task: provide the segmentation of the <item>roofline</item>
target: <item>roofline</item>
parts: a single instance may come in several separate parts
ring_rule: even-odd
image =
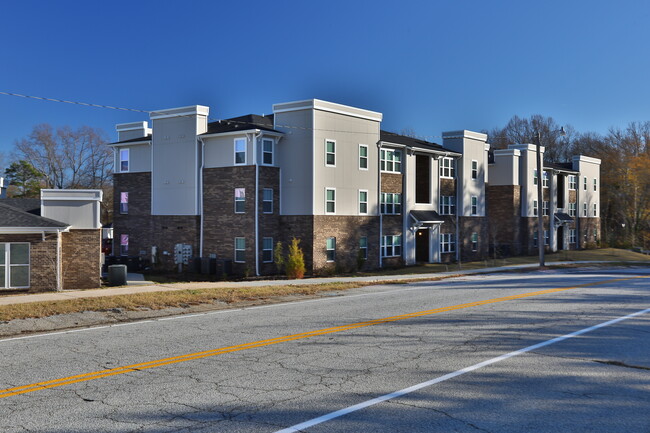
[[[135,141],[125,142],[116,142],[107,144],[107,146],[112,147],[137,145],[140,144],[151,144],[152,140],[150,139],[148,140]]]
[[[211,133],[198,134],[198,138],[208,138],[221,136],[225,136],[240,135],[250,133],[260,133],[281,137],[285,135],[280,132],[261,129],[246,129],[248,130],[231,131]]]
[[[46,228],[38,227],[0,227],[0,234],[10,233],[11,234],[31,234],[35,233],[56,232],[68,232],[72,226],[60,227],[44,227]]]
[[[209,107],[200,105],[192,105],[190,106],[179,107],[166,109],[156,110],[149,112],[150,118],[152,120],[162,119],[166,118],[188,116],[198,115],[207,117],[209,113]]]
[[[457,152],[445,150],[431,149],[426,147],[422,147],[416,146],[397,143],[392,143],[394,142],[380,140],[379,143],[380,146],[387,145],[394,147],[404,148],[408,148],[427,153],[432,153],[447,156],[462,156],[462,154]]]
[[[279,113],[304,110],[310,109],[331,112],[374,121],[381,122],[383,117],[382,113],[346,105],[331,102],[317,99],[310,99],[306,100],[275,104],[273,106],[273,113]]]

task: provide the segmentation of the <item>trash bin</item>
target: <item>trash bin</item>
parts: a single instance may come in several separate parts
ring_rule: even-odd
[[[116,265],[110,265],[108,268],[108,282],[110,286],[122,286],[127,284],[127,265],[120,264]]]

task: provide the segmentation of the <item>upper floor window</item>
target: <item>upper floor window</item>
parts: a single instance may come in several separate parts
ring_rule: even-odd
[[[593,190],[596,191],[597,191],[597,180],[595,177],[593,180]]]
[[[586,191],[587,191],[587,177],[585,177],[587,176],[583,177],[583,190]]]
[[[478,197],[476,196],[472,196],[471,199],[471,215],[475,216],[476,215],[478,214]]]
[[[235,194],[234,192],[235,202],[235,213],[244,213],[245,211],[245,188],[235,188]]]
[[[119,153],[120,159],[120,172],[128,172],[129,170],[129,149],[120,149]]]
[[[246,165],[246,145],[247,143],[245,138],[239,138],[234,140],[235,165]]]
[[[402,209],[401,206],[401,193],[381,193],[381,200],[380,209],[382,214],[401,214]]]
[[[263,213],[270,214],[274,213],[273,212],[273,189],[269,188],[264,188],[263,191]]]
[[[537,200],[533,200],[533,216],[538,216],[538,202]]]
[[[272,139],[262,139],[262,163],[265,165],[273,165],[273,156],[274,158],[273,151],[274,143]]]
[[[398,150],[382,149],[380,154],[381,156],[380,161],[380,165],[381,171],[397,173],[401,173],[401,151]]]
[[[597,205],[595,202],[593,205],[593,217],[597,217]]]
[[[128,199],[129,193],[127,192],[121,192],[120,195],[120,214],[128,214]]]
[[[549,216],[550,210],[550,205],[549,201],[543,201],[542,204],[542,215],[545,216]]]
[[[570,203],[569,202],[568,211],[569,216],[574,217],[576,216],[576,203],[574,202]]]
[[[326,213],[330,214],[334,214],[336,211],[336,190],[333,188],[326,188],[326,195],[325,199],[326,203]]]
[[[549,174],[547,171],[543,171],[542,180],[542,185],[544,188],[548,188],[549,184]]]
[[[583,203],[583,217],[587,217],[587,203]]]
[[[535,169],[533,172],[533,185],[537,185],[538,183],[538,171]]]
[[[439,160],[440,166],[440,170],[439,176],[445,178],[455,178],[455,162],[453,158],[448,157],[444,157]]]
[[[359,193],[359,214],[367,214],[368,212],[368,191],[366,190],[360,190]]]
[[[333,140],[326,140],[326,165],[331,166],[335,166],[336,164],[336,142]]]
[[[366,145],[361,145],[360,143],[359,148],[359,169],[366,170],[368,169],[368,146]]]
[[[474,160],[472,160],[471,163],[471,178],[475,180],[478,178],[478,161]]]
[[[574,190],[578,189],[577,188],[577,176],[573,175],[569,175],[568,178],[569,185],[569,189]]]
[[[456,200],[455,196],[440,196],[440,202],[439,211],[441,215],[454,215],[455,213]]]

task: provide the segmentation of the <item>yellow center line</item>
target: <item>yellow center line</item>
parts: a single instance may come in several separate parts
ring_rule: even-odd
[[[643,276],[605,280],[591,283],[587,283],[569,287],[549,289],[521,294],[508,296],[438,308],[344,325],[252,342],[172,357],[82,374],[0,390],[0,398],[17,395],[110,376],[178,363],[239,351],[256,348],[318,336],[336,333],[359,328],[393,322],[440,313],[524,298],[537,296],[591,286],[648,277]]]

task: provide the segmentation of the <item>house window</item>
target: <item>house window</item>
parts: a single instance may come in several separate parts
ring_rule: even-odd
[[[440,251],[443,253],[450,253],[455,252],[455,235],[451,233],[442,233],[440,236]]]
[[[274,142],[270,139],[263,139],[262,144],[262,163],[265,165],[273,165],[273,148]]]
[[[120,149],[119,153],[120,159],[120,172],[128,172],[129,170],[129,149]]]
[[[471,163],[471,178],[475,180],[476,179],[478,178],[478,161],[474,160],[472,160]]]
[[[381,200],[380,209],[382,214],[401,214],[401,193],[381,193]]]
[[[576,242],[576,229],[570,229],[569,232],[569,243],[571,244],[575,244]]]
[[[269,188],[264,188],[263,191],[263,213],[268,214],[272,214],[273,212],[273,189]]]
[[[329,214],[334,214],[336,210],[335,200],[336,194],[336,193],[335,189],[331,188],[326,188],[326,213]]]
[[[336,257],[336,238],[334,237],[328,237],[326,243],[326,250],[327,262],[331,262],[335,261]]]
[[[380,165],[381,171],[397,173],[401,173],[401,152],[398,150],[393,150],[383,149],[380,153]]]
[[[336,142],[332,140],[326,140],[326,165],[329,166],[335,166],[336,158],[335,156]]]
[[[538,216],[538,202],[537,200],[533,200],[533,216]]]
[[[595,202],[593,205],[593,217],[597,217],[597,205]]]
[[[0,243],[0,288],[28,288],[30,285],[30,243]]]
[[[439,207],[441,215],[455,215],[455,209],[456,201],[455,196],[441,196],[440,199],[440,207]]]
[[[586,191],[587,191],[587,177],[585,177],[587,176],[583,177],[583,190]]]
[[[476,196],[472,196],[471,199],[471,215],[475,215],[474,216],[478,214],[478,199]]]
[[[597,191],[597,180],[595,177],[593,180],[593,190],[596,191]]]
[[[583,203],[583,217],[587,217],[587,204],[585,203]]]
[[[121,234],[120,237],[120,255],[125,256],[129,255],[128,254],[129,246],[129,235],[127,234]]]
[[[543,205],[542,214],[544,216],[548,216],[550,212],[550,210],[549,201],[543,201]]]
[[[474,232],[471,236],[471,245],[472,251],[476,252],[478,249],[478,233]]]
[[[245,188],[235,188],[235,213],[244,213],[245,211]]]
[[[121,192],[120,195],[120,214],[128,214],[128,199],[129,193],[127,192]]]
[[[455,166],[453,158],[448,157],[444,157],[439,159],[440,167],[439,171],[440,173],[440,177],[445,178],[455,178]]]
[[[538,184],[538,171],[535,169],[533,172],[533,184],[536,185]]]
[[[402,239],[401,235],[390,235],[386,236],[382,236],[382,257],[394,257],[401,256],[401,251]]]
[[[549,230],[544,230],[544,245],[548,246],[550,243],[550,234]]]
[[[359,193],[359,214],[367,214],[368,212],[368,191],[364,190],[360,190]]]
[[[359,148],[359,169],[366,170],[368,169],[368,146],[366,145],[361,145],[360,143]]]
[[[236,237],[235,240],[235,252],[234,261],[238,263],[245,263],[245,238],[243,237]]]
[[[538,231],[535,231],[533,235],[533,246],[536,247],[538,246]]]
[[[363,236],[364,237],[360,237],[359,244],[359,255],[363,260],[367,260],[368,256],[368,244],[367,237]]]
[[[569,185],[569,189],[574,190],[578,189],[577,188],[577,176],[573,175],[569,175],[568,177]]]
[[[542,187],[544,188],[548,188],[549,184],[549,173],[545,171],[543,171]]]
[[[234,139],[235,165],[246,165],[246,139],[242,138]]]
[[[262,252],[262,259],[264,263],[272,263],[273,261],[273,238],[269,237],[264,237],[263,239]]]
[[[569,216],[574,217],[576,216],[576,204],[574,201],[573,203],[569,203],[568,208],[568,212]]]

